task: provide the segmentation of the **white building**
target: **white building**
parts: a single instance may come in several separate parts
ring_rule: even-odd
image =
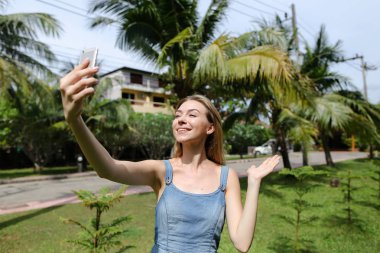
[[[106,91],[105,97],[109,99],[119,99],[121,98],[129,100],[135,112],[150,113],[158,113],[173,114],[173,109],[170,105],[169,100],[170,92],[164,90],[164,84],[159,78],[158,74],[130,68],[124,67],[107,73],[101,76],[101,79],[106,78],[110,78],[112,84],[111,88]]]

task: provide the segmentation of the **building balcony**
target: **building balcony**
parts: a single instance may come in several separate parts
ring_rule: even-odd
[[[128,99],[128,100],[131,104],[132,107],[135,112],[144,113],[161,113],[171,115],[174,113],[174,109],[167,103],[154,102],[150,101],[135,99]]]

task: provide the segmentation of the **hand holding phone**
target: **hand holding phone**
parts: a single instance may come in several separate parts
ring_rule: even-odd
[[[96,66],[96,62],[98,51],[98,49],[96,48],[91,48],[83,50],[80,57],[79,64],[81,64],[86,58],[89,59],[90,62],[88,66],[90,68],[92,68]]]

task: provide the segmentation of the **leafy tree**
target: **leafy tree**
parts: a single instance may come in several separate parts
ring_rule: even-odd
[[[167,69],[164,75],[171,84],[170,87],[179,98],[198,92],[213,95],[207,88],[212,85],[216,85],[227,80],[262,78],[270,78],[278,80],[289,79],[291,74],[288,66],[287,59],[278,49],[271,47],[259,47],[255,49],[241,50],[242,47],[234,49],[242,40],[224,34],[219,36],[216,40],[212,41],[216,37],[216,29],[222,20],[230,3],[228,0],[212,0],[204,16],[200,17],[197,11],[198,1],[185,0],[167,1],[116,1],[96,0],[91,2],[89,11],[109,16],[107,17],[101,16],[93,20],[92,27],[106,26],[112,24],[120,27],[116,43],[119,48],[124,49],[128,48],[141,54],[144,58],[153,62],[159,66]],[[245,35],[245,42],[249,36]]]
[[[4,14],[0,13],[0,96],[12,95],[8,93],[17,89],[30,89],[30,86],[36,78],[42,76],[47,78],[54,76],[50,70],[42,62],[36,59],[41,59],[48,62],[52,62],[55,58],[48,46],[42,43],[37,40],[37,34],[41,32],[47,36],[58,36],[61,29],[57,21],[51,15],[43,13],[20,13]],[[0,11],[4,10],[8,4],[8,0],[0,0]]]
[[[331,217],[331,222],[342,226],[347,226],[351,229],[359,229],[362,233],[365,227],[363,221],[360,217],[359,213],[355,212],[355,207],[359,204],[364,204],[363,201],[359,201],[355,196],[355,194],[361,187],[356,186],[355,183],[359,179],[363,179],[363,175],[351,170],[341,171],[336,174],[341,179],[340,184],[342,185],[342,189],[343,197],[341,203],[342,207],[341,211],[343,212],[340,216],[338,212]]]
[[[134,113],[130,118],[130,125],[132,129],[131,133],[130,140],[132,144],[140,149],[146,158],[155,159],[161,159],[165,157],[170,149],[174,144],[174,139],[171,131],[172,127],[171,128],[173,117],[170,115],[166,115],[161,113],[157,114],[145,113]]]
[[[17,147],[21,148],[28,158],[33,162],[35,170],[39,170],[56,156],[69,136],[56,123],[62,120],[63,116],[60,104],[56,98],[52,88],[43,83],[38,82],[34,82],[31,93],[22,89],[17,90],[11,95],[15,98],[12,100],[4,99],[0,106],[3,113],[0,118],[0,128],[3,129],[0,139],[1,147],[4,148]]]
[[[263,143],[269,139],[269,131],[262,126],[258,125],[254,125],[241,122],[242,123],[235,123],[233,127],[226,133],[226,142],[232,146],[232,151],[236,151],[240,156],[240,158],[243,158],[243,154],[246,154],[248,146],[255,146],[259,145]]]
[[[0,97],[3,101],[1,106],[5,112],[0,118],[0,123],[2,127],[1,139],[2,147],[20,146],[37,168],[46,163],[53,154],[61,140],[59,131],[54,127],[53,123],[57,116],[57,108],[53,100],[52,91],[46,83],[57,80],[49,69],[42,62],[52,62],[55,58],[48,46],[37,40],[37,34],[42,33],[47,36],[58,36],[61,29],[57,21],[50,15],[43,13],[18,13],[2,14],[8,3],[6,0],[0,0]],[[42,76],[46,82],[41,82]],[[56,138],[56,142],[51,139]]]
[[[287,30],[283,27],[281,22],[278,17],[275,24],[261,23],[259,31],[255,31],[242,35],[235,42],[235,50],[245,50],[250,49],[253,51],[270,47],[274,47],[281,51],[283,59],[287,59],[283,67],[289,71],[284,71],[288,76],[282,79],[268,78],[249,80],[242,80],[234,85],[233,89],[241,94],[240,96],[249,98],[246,107],[231,114],[224,122],[224,128],[227,129],[232,126],[234,121],[238,119],[253,118],[259,119],[263,117],[269,119],[276,138],[281,151],[283,161],[285,168],[291,168],[291,166],[288,154],[286,140],[288,130],[283,123],[279,120],[282,110],[290,104],[297,102],[301,103],[305,103],[310,92],[304,80],[296,73],[288,56],[290,40],[287,36]],[[267,73],[277,73],[275,72],[267,71]],[[225,94],[231,94],[231,92]]]
[[[94,253],[101,252],[110,252],[110,250],[116,247],[121,247],[116,252],[122,252],[134,247],[132,246],[122,246],[122,242],[118,238],[126,233],[128,230],[119,226],[131,219],[127,216],[121,217],[115,219],[108,224],[104,224],[101,222],[102,214],[107,211],[118,201],[122,198],[122,194],[126,191],[126,187],[120,187],[119,191],[113,192],[106,188],[101,189],[98,194],[83,190],[76,191],[74,192],[87,208],[91,209],[95,209],[96,213],[95,218],[90,219],[89,225],[85,225],[75,220],[61,218],[62,221],[67,224],[73,224],[79,226],[83,232],[79,234],[79,239],[70,240],[68,241]]]

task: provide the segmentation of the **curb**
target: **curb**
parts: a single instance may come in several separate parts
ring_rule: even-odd
[[[0,208],[0,215],[15,213],[23,212],[32,210],[52,207],[65,205],[68,204],[80,203],[81,202],[74,193],[70,196],[52,200],[42,201],[36,201],[27,203],[23,205],[13,207],[9,208]],[[153,190],[148,186],[128,186],[128,187],[124,193],[123,196],[153,192]]]

